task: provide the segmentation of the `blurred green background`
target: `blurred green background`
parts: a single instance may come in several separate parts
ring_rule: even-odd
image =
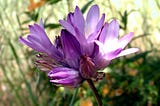
[[[121,28],[120,37],[129,32],[134,32],[134,38],[128,47],[139,47],[141,52],[114,60],[104,71],[106,72],[106,76],[103,80],[96,83],[96,87],[102,99],[104,106],[156,106],[160,105],[160,46],[160,0],[80,0],[10,0],[0,0],[0,106],[70,106],[96,106],[97,104],[93,95],[87,84],[84,82],[80,88],[76,89],[57,87],[50,83],[45,73],[37,69],[34,64],[35,56],[35,52],[29,48],[19,43],[18,38],[20,35],[25,36],[28,32],[28,25],[39,21],[40,18],[43,18],[46,31],[52,42],[54,40],[54,36],[59,35],[61,27],[58,22],[59,19],[65,19],[68,12],[73,11],[76,5],[80,7],[85,16],[90,6],[94,4],[98,4],[100,8],[100,12],[106,14],[106,21],[109,21],[114,18],[118,20]],[[76,94],[74,99],[74,93]]]

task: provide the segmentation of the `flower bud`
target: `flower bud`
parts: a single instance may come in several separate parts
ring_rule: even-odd
[[[70,68],[58,67],[60,68],[55,68],[51,71],[48,73],[48,77],[50,78],[50,82],[55,83],[53,84],[57,85],[72,87],[76,87],[80,85],[82,81],[82,79],[78,71]]]

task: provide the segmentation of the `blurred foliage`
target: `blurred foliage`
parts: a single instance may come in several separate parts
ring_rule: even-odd
[[[124,57],[114,60],[110,66],[105,69],[106,75],[103,80],[95,83],[103,102],[104,106],[156,106],[160,105],[160,66],[159,46],[160,26],[159,20],[160,16],[159,14],[160,10],[160,2],[157,0],[154,1],[150,0],[141,1],[137,0],[129,0],[121,2],[117,0],[90,0],[86,1],[66,0],[32,0],[28,1],[22,0],[0,0],[0,61],[0,106],[7,106],[52,106],[96,106],[96,102],[92,92],[85,81],[80,88],[76,89],[57,87],[50,83],[45,73],[35,68],[34,63],[36,53],[30,49],[20,44],[18,40],[18,36],[28,34],[28,25],[38,21],[43,17],[46,31],[53,42],[53,36],[58,35],[61,28],[58,22],[59,19],[64,19],[69,11],[73,11],[75,5],[79,5],[85,15],[91,4],[98,4],[102,13],[107,13],[106,21],[116,18],[119,21],[121,30],[119,35],[123,35],[131,30],[135,33],[135,37],[129,45],[129,47],[138,47],[142,50],[138,54],[134,54],[130,56]]]

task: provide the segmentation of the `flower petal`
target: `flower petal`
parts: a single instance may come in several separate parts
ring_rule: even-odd
[[[94,46],[94,42],[85,42],[87,43],[83,43],[81,46],[82,52],[82,54],[88,54],[86,55],[91,56],[93,54]]]
[[[139,50],[139,48],[130,48],[125,50],[124,50],[119,54],[116,56],[118,57],[126,55],[140,51]]]
[[[97,56],[99,52],[99,47],[94,41],[94,48],[91,56],[89,57],[93,58]]]
[[[37,32],[34,27],[33,25],[29,25],[28,28],[29,26],[30,33],[34,34],[38,33]]]
[[[105,18],[105,14],[102,14],[102,16],[97,25],[96,24],[96,29],[99,31],[102,27],[104,23]]]
[[[105,15],[103,14],[102,18],[100,20],[97,24],[95,29],[94,29],[93,33],[92,33],[88,36],[87,41],[91,42],[92,41],[98,38],[99,34],[100,34],[101,30],[103,27],[103,26]]]
[[[42,52],[41,48],[37,46],[36,46],[32,43],[29,41],[27,40],[29,39],[23,38],[21,35],[19,38],[20,43],[24,44],[28,46],[37,51]]]
[[[68,63],[70,66],[75,68],[78,67],[78,58],[80,57],[81,53],[80,45],[79,43],[74,36],[69,33],[68,31],[64,30],[61,31],[61,36],[62,46],[65,56],[65,57],[68,62]]]
[[[59,20],[59,23],[68,31],[72,34],[75,35],[75,30],[72,25],[68,22],[63,20]]]
[[[73,20],[74,22],[73,17],[74,17],[74,13],[72,13],[70,12],[67,16],[67,22],[68,22],[73,25]]]
[[[70,68],[62,67],[58,67],[60,68],[55,68],[48,73],[48,77],[50,78],[50,82],[52,82],[58,85],[66,86],[75,87],[76,87],[81,84],[82,80],[82,79],[78,71]]]
[[[96,66],[95,65],[96,69],[100,70],[105,68],[110,64],[111,60],[107,60],[102,56],[104,55],[99,54],[97,55],[96,56],[93,60]]]
[[[118,49],[117,49],[113,51],[106,53],[105,53],[104,57],[106,60],[110,60],[114,59],[121,53],[122,49],[120,48]]]
[[[104,25],[104,26],[99,37],[99,41],[103,43],[103,45],[105,41],[107,34],[106,36],[107,32],[107,31],[109,24],[106,22]]]
[[[131,32],[129,33],[118,40],[119,47],[124,48],[125,48],[128,43],[130,42],[133,37],[133,32]]]
[[[43,22],[42,24],[42,20],[40,21],[41,25],[36,24],[32,25],[29,26],[30,32],[30,34],[26,37],[28,38],[24,38],[20,37],[19,39],[21,43],[25,44],[35,50],[39,52],[42,52],[47,54],[55,59],[62,59],[63,57],[62,53],[56,49],[56,47],[52,44],[44,30],[44,28],[42,26]]]
[[[116,20],[112,20],[110,24],[108,26],[106,34],[105,41],[106,42],[110,40],[112,40],[118,37],[119,33],[119,25],[117,21]]]
[[[29,42],[30,42],[35,46],[39,48],[39,52],[43,52],[48,54],[48,52],[46,48],[40,43],[42,42],[39,42],[39,40],[33,36],[32,35],[28,35],[27,38]]]
[[[76,6],[74,14],[74,27],[78,28],[78,29],[82,35],[84,35],[84,31],[85,21],[83,15],[78,6]]]
[[[68,75],[73,75],[73,77],[77,76],[78,72],[79,71],[68,68],[63,67],[59,67],[57,68],[53,68],[53,70],[51,70],[48,74],[49,77],[53,79],[60,79],[65,78],[70,76]]]
[[[36,28],[35,25],[29,25],[29,29],[31,34],[37,34],[38,33]],[[41,23],[37,26],[39,26],[44,30],[43,20],[41,18],[39,23]],[[38,38],[40,38],[39,36]]]
[[[39,36],[41,40],[41,44],[42,43],[47,47],[51,46],[52,45],[48,37],[47,36],[47,35],[42,27],[37,24],[34,24],[34,27],[37,32],[36,34],[38,35],[36,37],[38,38]]]
[[[44,24],[42,19],[41,17],[39,24],[44,30]]]
[[[96,30],[96,28],[99,18],[99,7],[97,5],[93,5],[90,9],[87,15],[86,20],[85,31],[87,36],[88,36]]]

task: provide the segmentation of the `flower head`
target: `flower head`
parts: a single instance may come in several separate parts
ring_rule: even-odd
[[[66,21],[62,20],[59,21],[62,26],[69,32],[74,36],[75,36],[77,40],[78,40],[80,44],[82,49],[82,53],[86,53],[90,55],[93,53],[94,48],[94,44],[93,40],[97,38],[100,32],[104,22],[105,17],[104,13],[100,19],[99,17],[100,13],[99,11],[99,7],[97,5],[93,5],[90,9],[87,15],[86,20],[83,16],[83,15],[78,6],[76,6],[75,11],[73,13],[69,13],[67,17],[67,19]]]
[[[76,87],[80,85],[84,80],[99,80],[104,77],[104,73],[98,71],[99,69],[103,69],[109,65],[112,60],[118,57],[126,55],[137,52],[139,48],[134,48],[124,49],[131,40],[134,34],[131,32],[118,40],[119,30],[119,25],[117,21],[113,20],[109,23],[104,23],[105,14],[99,19],[99,8],[97,5],[93,5],[90,9],[87,15],[86,20],[83,16],[82,13],[78,7],[76,7],[74,12],[68,14],[66,21],[60,20],[60,24],[65,28],[61,30],[60,36],[56,37],[54,44],[51,43],[44,30],[42,19],[40,22],[40,25],[36,24],[29,26],[30,33],[26,38],[20,37],[20,42],[26,45],[39,52],[40,52],[35,63],[37,67],[47,72],[51,82],[57,85]]]
[[[99,20],[99,15],[100,15],[99,11],[99,7],[97,5],[93,5],[89,10],[85,19],[82,14],[82,13],[78,7],[76,7],[74,12],[68,14],[66,21],[62,20],[60,20],[60,24],[77,39],[81,47],[82,55],[85,56],[89,56],[87,57],[92,59],[90,59],[94,64],[95,70],[102,69],[109,65],[111,61],[112,60],[118,57],[133,53],[137,52],[138,50],[138,48],[132,48],[124,50],[123,50],[126,46],[131,40],[133,36],[133,33],[131,32],[120,39],[118,39],[119,31],[119,25],[117,21],[115,20],[109,23],[104,23],[105,16],[103,13],[102,16]]]
[[[126,55],[137,52],[140,49],[136,48],[132,48],[126,49],[124,51],[124,49],[131,40],[133,37],[133,32],[131,32],[127,34],[119,39],[118,40],[119,30],[119,25],[117,21],[115,20],[113,20],[109,23],[105,23],[104,27],[103,27],[98,39],[95,39],[96,44],[99,46],[99,55],[96,56],[95,62],[96,62],[99,69],[106,67],[110,62],[112,60],[118,57]]]
[[[30,32],[26,38],[21,37],[19,38],[20,42],[30,47],[38,52],[40,52],[37,56],[37,60],[35,61],[35,65],[42,70],[48,73],[48,77],[49,77],[51,82],[57,85],[67,86],[72,87],[76,87],[80,85],[83,79],[82,78],[80,75],[79,71],[77,69],[79,68],[78,63],[79,56],[81,52],[80,51],[80,47],[78,41],[74,39],[76,38],[74,36],[70,36],[70,34],[66,33],[65,29],[61,31],[61,36],[57,37],[54,43],[55,44],[52,44],[47,36],[47,34],[45,33],[42,20],[40,21],[40,25],[36,24],[32,25],[29,26]],[[73,57],[74,55],[74,59]]]
[[[40,22],[40,25],[36,24],[29,26],[30,33],[26,38],[20,37],[20,42],[26,45],[39,52],[40,52],[35,63],[37,67],[46,72],[52,83],[56,85],[74,87],[78,87],[86,79],[90,87],[94,92],[97,101],[99,106],[103,105],[99,97],[96,89],[92,81],[93,79],[94,81],[101,80],[104,76],[104,72],[98,72],[99,69],[103,69],[109,65],[112,60],[118,57],[126,55],[137,52],[139,48],[134,48],[124,49],[131,40],[134,34],[131,32],[119,39],[118,40],[119,30],[119,25],[117,21],[113,19],[109,24],[108,22],[104,23],[105,14],[99,19],[99,8],[97,5],[93,5],[88,11],[86,19],[83,17],[82,13],[77,5],[74,12],[68,14],[66,21],[60,20],[60,24],[65,28],[61,30],[61,33],[59,37],[56,37],[54,44],[51,43],[44,30],[42,19]]]

